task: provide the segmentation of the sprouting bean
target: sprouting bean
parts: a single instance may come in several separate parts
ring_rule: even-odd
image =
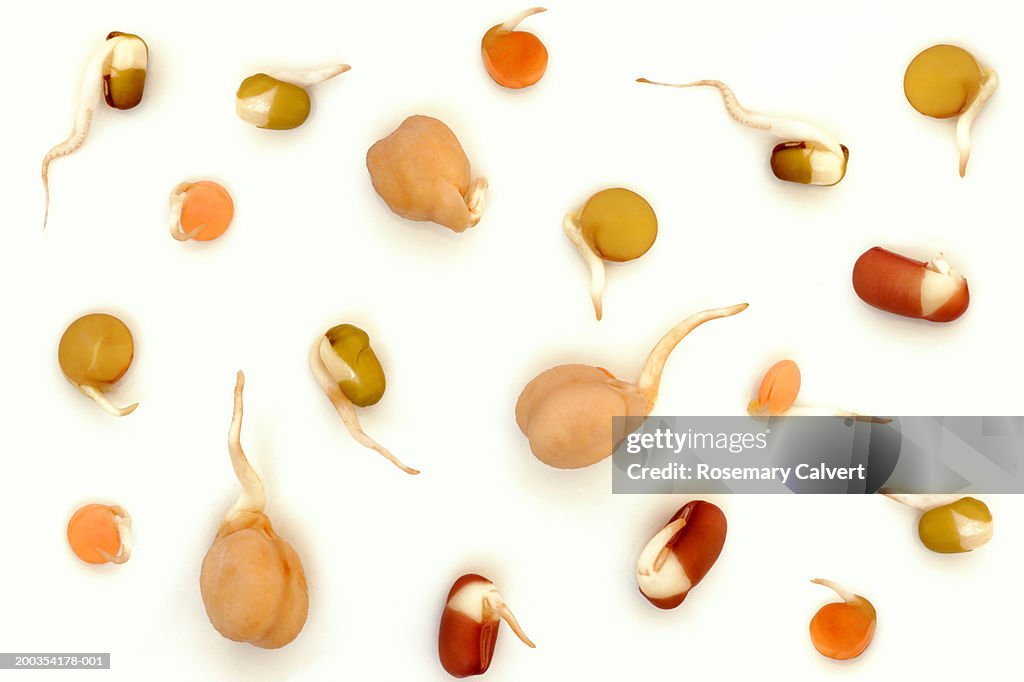
[[[702,500],[693,500],[682,506],[643,548],[637,562],[636,578],[640,591],[651,604],[662,609],[674,609],[683,603],[689,593],[706,575],[718,559],[723,549],[727,533],[727,520],[721,509],[712,503]]]
[[[747,304],[709,310],[691,315],[665,334],[650,353],[635,384],[619,380],[606,369],[582,364],[561,365],[544,371],[529,382],[520,395],[515,410],[516,421],[522,433],[528,438],[531,450],[536,458],[552,467],[567,469],[586,467],[610,456],[613,446],[612,416],[630,417],[633,431],[654,408],[665,364],[672,351],[691,331],[708,321],[738,314],[747,308]]]
[[[939,553],[960,553],[972,551],[988,543],[993,536],[993,517],[987,505],[974,497],[949,494],[899,494],[883,488],[882,493],[894,500],[923,512],[918,522],[918,534],[923,545],[931,551]]]
[[[603,261],[623,262],[639,258],[651,248],[657,236],[658,225],[656,215],[647,201],[637,193],[623,188],[604,189],[590,197],[578,214],[568,214],[563,221],[563,228],[567,236],[579,250],[591,271],[591,296],[597,319],[601,320],[603,313],[602,299],[605,283],[605,267]]]
[[[132,552],[131,539],[131,517],[122,507],[97,504],[90,504],[82,507],[73,514],[67,525],[67,540],[72,550],[78,558],[87,563],[96,564],[110,563],[121,564],[129,560]]]
[[[170,196],[170,235],[178,241],[186,241],[192,239],[199,241],[211,241],[221,236],[229,227],[234,215],[234,206],[232,198],[225,188],[219,184],[211,181],[201,181],[193,183],[182,183],[176,186]]]
[[[813,579],[812,583],[822,585],[836,592],[844,601],[828,604],[820,608],[811,620],[809,628],[812,644],[823,656],[837,660],[848,660],[861,655],[871,642],[875,631],[877,620],[876,610],[869,600],[853,593],[837,583],[823,579]]]
[[[307,89],[351,69],[348,65],[340,64],[312,70],[283,72],[272,75],[258,73],[243,80],[236,93],[236,113],[244,121],[263,129],[286,130],[297,128],[305,122],[311,110],[311,102]]]
[[[799,367],[794,361],[786,359],[778,362],[771,367],[765,375],[760,385],[757,397],[748,404],[748,413],[754,416],[779,416],[786,413],[794,404],[799,393],[801,378]]]
[[[366,156],[366,165],[375,190],[393,212],[404,218],[415,221],[430,221],[447,227],[455,232],[462,232],[478,223],[484,210],[487,179],[480,177],[472,180],[469,160],[454,133],[442,121],[426,116],[417,115],[406,118],[396,130],[370,147]]]
[[[773,148],[770,163],[773,174],[779,179],[800,184],[825,185],[835,185],[844,177],[850,151],[841,144],[842,157],[826,152],[812,144],[802,141],[780,143]]]
[[[794,361],[787,359],[776,363],[767,371],[758,388],[757,397],[748,403],[747,410],[749,415],[756,418],[788,416],[829,416],[853,419],[859,421],[884,424],[893,421],[889,418],[866,416],[851,411],[826,407],[808,407],[795,405],[801,385],[801,375],[799,367]]]
[[[445,671],[454,677],[461,678],[483,674],[489,669],[494,654],[497,637],[502,620],[506,622],[519,639],[530,648],[535,648],[491,580],[477,574],[466,574],[457,579],[451,588],[441,617],[438,638],[438,653],[441,664]]]
[[[878,309],[898,315],[940,323],[948,323],[960,318],[968,309],[970,302],[970,291],[966,278],[946,260],[941,252],[928,261],[922,261],[899,254],[876,245],[864,252],[854,264],[852,275],[853,289],[864,302]]]
[[[980,66],[974,57],[964,49],[953,45],[940,44],[928,48],[917,55],[908,66],[904,78],[904,91],[909,102],[918,111],[924,115],[940,119],[958,117],[956,134],[960,157],[959,176],[964,177],[971,152],[970,130],[974,120],[998,87],[998,75],[994,69]]]
[[[44,228],[47,222],[50,196],[48,180],[49,165],[54,159],[69,155],[81,148],[89,133],[101,94],[110,108],[124,110],[131,109],[140,103],[143,96],[148,65],[148,46],[139,36],[115,31],[110,33],[103,44],[93,55],[87,67],[80,89],[72,131],[66,140],[50,149],[43,159],[41,173],[45,196]]]
[[[245,456],[240,440],[243,411],[242,394],[245,376],[239,370],[234,393],[234,407],[228,440],[231,462],[242,489],[239,498],[226,514],[202,563],[200,579],[201,596],[211,625],[225,638],[267,649],[279,648],[293,641],[303,629],[308,613],[308,591],[302,562],[293,547],[276,533],[264,511],[266,502],[263,484]]]
[[[496,25],[487,31],[481,42],[481,50],[485,68],[496,83],[507,88],[520,89],[533,85],[543,77],[548,63],[548,54],[545,46],[535,35],[529,32],[516,30],[517,26],[528,17],[546,11],[546,8],[534,7],[520,13],[501,24]]]
[[[107,35],[107,41],[118,38],[125,39],[113,41],[110,52],[105,60],[103,72],[103,90],[106,103],[113,108],[123,110],[134,108],[141,102],[144,91],[148,65],[148,46],[139,36],[115,31]]]
[[[417,474],[421,472],[405,465],[388,450],[367,435],[362,429],[355,407],[366,407],[376,404],[384,395],[386,384],[383,369],[371,346],[368,334],[352,324],[342,324],[331,328],[324,335],[317,337],[310,351],[309,364],[314,377],[334,406],[352,437],[363,446],[374,450],[408,474]]]
[[[79,318],[68,327],[61,338],[58,349],[58,362],[66,378],[84,394],[92,399],[111,415],[124,416],[137,409],[137,403],[121,408],[112,405],[105,395],[124,375],[130,367],[134,354],[134,346],[130,329],[119,319],[106,313],[92,313]]]
[[[732,89],[719,80],[702,80],[680,84],[657,82],[640,77],[636,82],[678,88],[687,88],[701,86],[710,86],[719,90],[727,111],[734,120],[748,127],[768,132],[784,141],[773,148],[770,161],[773,173],[781,180],[803,184],[831,186],[840,182],[845,175],[850,151],[828,134],[815,126],[798,120],[767,115],[744,108],[738,101]]]

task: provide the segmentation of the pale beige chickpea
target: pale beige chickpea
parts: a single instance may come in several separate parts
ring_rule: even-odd
[[[264,485],[249,463],[241,447],[240,438],[243,407],[244,374],[238,371],[234,397],[234,409],[228,440],[231,462],[242,489],[239,498],[225,516],[203,561],[200,576],[201,595],[210,623],[225,638],[263,648],[279,648],[293,641],[303,629],[308,613],[308,594],[304,570],[300,558],[292,546],[275,532],[265,512]]]

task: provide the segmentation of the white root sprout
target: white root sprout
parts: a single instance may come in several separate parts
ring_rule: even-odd
[[[843,586],[831,580],[818,578],[810,580],[812,583],[824,586],[834,591],[844,601],[848,603],[855,604],[859,602],[860,600],[858,596]]]
[[[125,509],[119,506],[111,506],[110,509],[113,513],[116,524],[121,547],[119,552],[116,556],[112,555],[100,547],[94,549],[108,562],[116,564],[122,564],[126,562],[131,558],[132,552],[131,532],[132,522],[131,517]]]
[[[103,410],[112,415],[120,417],[129,415],[138,407],[138,403],[134,403],[124,407],[118,407],[111,403],[104,393],[94,386],[82,384],[77,385],[77,387],[82,393],[90,398],[98,404]]]
[[[321,335],[314,342],[310,352],[309,362],[311,370],[317,382],[334,406],[351,436],[360,444],[377,452],[403,471],[412,475],[420,474],[420,471],[404,465],[396,456],[365,433],[360,423],[353,403],[348,399],[325,367],[321,358],[321,347],[324,342],[329,343],[325,337]]]
[[[172,190],[169,200],[169,230],[172,237],[179,241],[187,241],[195,238],[206,226],[205,224],[200,225],[188,232],[185,232],[181,222],[182,213],[187,199],[187,191],[190,186],[190,183],[181,183]]]
[[[726,109],[732,118],[742,125],[771,133],[783,141],[803,142],[822,147],[840,159],[844,159],[845,155],[839,142],[830,135],[813,125],[802,121],[781,117],[771,116],[744,108],[739,102],[731,88],[721,81],[715,80],[700,80],[688,83],[677,84],[653,81],[640,77],[636,82],[675,88],[685,88],[705,86],[717,88],[721,94]]]
[[[338,64],[315,69],[282,71],[271,75],[272,78],[293,84],[304,89],[323,82],[352,69],[348,64]]]
[[[500,26],[499,31],[508,32],[514,31],[522,21],[531,16],[539,13],[546,12],[546,8],[540,7],[533,7],[517,14],[506,21]]]
[[[955,502],[964,497],[964,495],[950,494],[931,494],[897,493],[888,488],[881,488],[878,492],[895,501],[923,512],[945,505]]]
[[[642,371],[636,385],[639,392],[646,398],[648,410],[652,410],[656,401],[664,368],[670,354],[682,339],[699,326],[711,320],[732,316],[741,312],[747,308],[749,304],[743,303],[728,307],[707,310],[692,315],[681,322],[662,337],[652,350],[644,364]]]
[[[818,407],[798,406],[794,405],[787,410],[783,416],[827,416],[853,419],[857,421],[870,423],[887,424],[892,422],[892,418],[885,418],[873,416],[868,416],[846,410],[824,407]]]
[[[589,268],[591,274],[590,293],[597,320],[601,320],[603,312],[602,299],[605,287],[605,268],[603,260],[587,242],[583,235],[581,226],[576,215],[570,214],[563,219],[563,230],[571,242],[576,246]]]
[[[670,544],[675,537],[685,526],[688,518],[682,517],[669,523],[650,540],[641,552],[637,564],[637,575],[646,577],[658,572],[663,566],[671,551]]]
[[[525,633],[508,606],[493,584],[482,597],[482,618],[484,623],[495,619],[495,614],[505,621],[521,641],[531,648],[537,648]]]
[[[80,88],[72,131],[64,141],[49,150],[42,161],[41,175],[45,196],[45,205],[43,227],[47,225],[50,196],[48,180],[48,171],[50,163],[55,159],[72,154],[80,149],[88,136],[94,115],[103,91],[103,74],[104,64],[119,43],[124,40],[124,36],[114,36],[106,41],[93,55],[87,66]]]
[[[984,68],[983,74],[978,94],[969,106],[958,118],[956,129],[956,136],[960,157],[959,173],[961,177],[965,176],[966,170],[972,147],[970,135],[971,126],[982,109],[998,88],[999,79],[995,70],[991,68]]]
[[[232,466],[242,489],[238,498],[225,515],[225,521],[230,521],[244,513],[261,513],[265,508],[266,501],[264,487],[259,477],[250,464],[244,452],[240,441],[243,412],[244,373],[238,370],[234,392],[234,402],[233,413],[228,436],[228,445]]]
[[[482,216],[485,208],[485,192],[489,185],[488,180],[483,177],[477,177],[470,185],[464,197],[471,218],[470,227],[474,226],[478,223]]]

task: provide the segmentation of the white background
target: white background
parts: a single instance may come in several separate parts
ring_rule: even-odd
[[[513,94],[490,81],[477,53],[482,32],[524,7],[510,2],[250,2],[243,9],[183,0],[170,3],[108,2],[21,3],[5,20],[2,131],[3,440],[0,444],[0,651],[112,651],[113,671],[82,673],[82,678],[444,680],[435,652],[438,620],[450,582],[468,570],[492,577],[539,648],[529,651],[504,627],[488,679],[793,679],[1000,678],[1017,665],[1024,500],[990,496],[998,530],[991,545],[969,556],[935,556],[917,544],[914,513],[882,498],[717,496],[730,521],[729,539],[719,563],[677,611],[657,612],[635,590],[636,553],[686,498],[611,495],[609,461],[583,471],[557,472],[534,460],[512,417],[517,394],[535,373],[563,361],[599,364],[630,380],[662,332],[694,311],[748,300],[748,312],[709,324],[684,341],[666,368],[658,414],[738,414],[772,361],[792,356],[804,370],[802,403],[892,414],[1021,414],[1019,290],[1022,68],[1019,22],[1009,2],[713,3],[554,3],[527,23],[550,49],[549,71],[537,87]],[[248,373],[243,443],[267,487],[269,517],[304,559],[311,597],[309,620],[295,643],[266,652],[222,639],[208,623],[197,587],[201,560],[237,490],[224,446],[237,368]],[[364,167],[365,150],[414,112],[449,123],[491,189],[482,223],[463,235],[395,217],[375,195]],[[964,319],[942,326],[888,316],[859,302],[849,284],[857,255],[877,243],[923,259],[940,250],[969,278],[973,301]],[[833,189],[776,182],[767,165],[773,140],[729,120],[715,91],[658,89],[633,83],[638,75],[663,80],[725,79],[749,108],[801,116],[835,133],[852,151],[847,178]],[[610,268],[604,322],[592,319],[585,265],[561,232],[560,219],[598,189],[618,184],[641,191],[658,213],[659,240],[642,260]],[[903,98],[902,71],[919,50],[944,40],[959,43],[1001,72],[1002,86],[976,124],[968,178],[958,178],[953,123],[923,118]],[[409,478],[351,440],[305,365],[312,337],[342,321],[365,328],[388,374],[383,402],[361,412],[366,430],[424,474]],[[143,35],[152,51],[145,101],[130,113],[101,108],[85,148],[51,166],[52,206],[45,233],[38,162],[67,133],[78,83],[91,51],[114,29]],[[92,310],[116,313],[134,330],[137,358],[112,398],[142,405],[124,420],[106,416],[64,380],[56,362],[57,342],[68,322]],[[235,118],[233,91],[252,72],[351,63],[352,71],[313,90],[314,114],[295,132],[258,131]],[[875,641],[860,660],[839,665],[814,653],[806,623],[831,594],[807,580],[821,576],[842,582],[875,602],[880,618]],[[238,213],[228,234],[212,244],[176,243],[166,231],[166,195],[178,181],[219,179],[234,195]],[[121,504],[135,517],[135,556],[122,567],[82,565],[63,540],[68,515],[90,500]]]

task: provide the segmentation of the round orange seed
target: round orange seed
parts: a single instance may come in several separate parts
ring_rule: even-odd
[[[219,184],[211,181],[202,181],[188,184],[184,187],[185,197],[180,220],[181,229],[186,234],[196,233],[191,237],[198,241],[211,241],[222,235],[228,228],[233,218],[234,210],[233,200],[225,188]]]
[[[119,554],[127,561],[127,554],[122,554],[123,540],[121,536],[121,519],[127,518],[127,513],[121,508],[98,504],[89,504],[77,510],[68,522],[67,531],[67,539],[72,550],[78,558],[87,563],[100,564],[107,563],[113,557],[118,564]]]

